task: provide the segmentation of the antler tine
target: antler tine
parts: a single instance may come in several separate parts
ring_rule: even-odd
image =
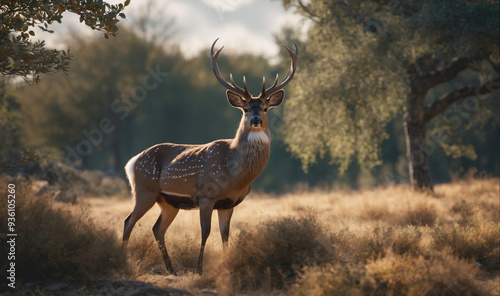
[[[263,76],[262,88],[262,92],[260,93],[265,93],[265,76]]]
[[[251,96],[248,90],[246,81],[246,77],[244,75],[243,78],[244,90],[246,95]]]
[[[265,75],[263,78],[262,92],[261,93],[265,95],[266,91],[265,84]],[[276,77],[274,82],[272,86],[270,87],[275,87],[277,85],[278,81],[278,75],[280,74],[276,74]]]
[[[232,74],[230,74],[230,80],[233,86],[241,91],[243,91],[245,95],[251,97],[251,95],[248,90],[246,82],[245,76],[243,76],[244,89],[236,85],[236,84],[233,79]]]
[[[232,73],[230,73],[230,80],[233,86],[239,89],[241,88],[237,86],[233,79]]]
[[[260,97],[264,97],[269,95],[278,91],[284,87],[290,82],[293,77],[296,70],[297,62],[299,54],[299,50],[298,47],[294,41],[292,39],[292,43],[293,43],[295,48],[295,52],[293,51],[285,45],[282,46],[287,50],[291,58],[291,64],[286,76],[280,85],[276,86],[278,81],[278,75],[276,75],[276,77],[275,81],[273,85],[267,89],[263,90],[260,96]]]
[[[272,86],[273,87],[275,87],[277,85],[278,81],[279,74],[276,74],[276,77],[274,82]]]
[[[247,99],[251,97],[250,93],[248,91],[246,84],[245,77],[244,80],[244,85],[245,89],[241,88],[242,87],[237,86],[232,77],[232,74],[230,74],[230,79],[232,83],[232,85],[226,81],[222,78],[220,73],[217,61],[218,57],[224,46],[223,46],[218,50],[214,53],[214,47],[219,38],[217,38],[214,42],[211,47],[211,59],[212,69],[216,78],[223,86],[229,90],[238,94],[244,98],[245,99]]]

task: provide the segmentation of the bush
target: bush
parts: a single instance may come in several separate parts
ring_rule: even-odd
[[[42,194],[49,193],[58,201],[68,202],[73,204],[77,202],[77,197],[88,196],[121,196],[129,194],[129,190],[125,180],[116,176],[109,176],[99,171],[79,170],[63,162],[52,159],[44,159],[44,160],[34,164],[28,169],[29,173],[26,178],[34,182],[38,182],[36,194]]]
[[[467,225],[461,226],[456,223],[443,225],[436,223],[434,231],[432,235],[433,241],[433,248],[439,250],[448,249],[453,254],[461,258],[474,260],[482,263],[487,258],[492,257],[492,255],[500,246],[500,223],[496,223],[491,221],[486,221],[478,211]]]
[[[287,295],[300,296],[310,296],[308,295],[324,296],[362,295],[359,287],[357,287],[356,281],[364,276],[358,273],[363,272],[362,267],[352,266],[348,266],[340,264],[328,264],[321,266],[315,266],[306,268],[295,285],[288,291]]]
[[[357,234],[352,233],[348,236],[342,239],[338,238],[338,234],[335,234],[336,237],[335,242],[344,244],[342,248],[345,253],[340,256],[356,261],[365,262],[385,257],[387,253],[394,253],[399,255],[408,254],[414,255],[420,253],[420,243],[422,235],[421,231],[416,226],[408,226],[404,227],[396,226],[387,226],[383,227],[377,226],[372,229],[368,229]]]
[[[81,171],[80,175],[84,181],[85,180],[88,185],[84,190],[83,194],[87,195],[102,196],[128,196],[130,191],[128,187],[127,182],[123,179],[119,177],[115,176],[108,176],[100,171],[92,171],[86,170],[82,172]]]
[[[355,282],[359,279],[346,277],[350,272],[359,273],[359,271],[348,269],[353,265],[363,265],[386,257],[391,254],[398,256],[417,256],[420,252],[420,242],[422,235],[417,226],[397,227],[376,227],[356,233],[347,229],[343,229],[335,232],[328,232],[325,226],[320,223],[314,214],[310,213],[299,217],[288,217],[262,222],[252,229],[243,229],[232,244],[230,252],[220,265],[210,269],[218,272],[210,275],[216,282],[217,289],[224,294],[229,294],[244,291],[263,291],[267,293],[275,289],[282,289],[293,283],[305,269],[314,271],[316,280],[322,282],[323,288],[330,292],[326,295],[347,295],[349,290],[337,289],[337,282]],[[331,270],[332,266],[337,266],[330,276],[329,282],[324,282],[322,273],[326,269]],[[317,295],[310,292],[303,295]],[[338,268],[343,265],[342,273]]]
[[[445,253],[435,253],[428,257],[419,256],[399,255],[390,253],[386,256],[363,264],[359,263],[347,265],[343,264],[328,264],[324,266],[316,266],[307,268],[293,287],[287,294],[296,296],[309,295],[325,296],[334,295],[490,295],[470,276],[477,272],[475,264],[462,260]]]
[[[88,211],[79,207],[58,203],[47,194],[40,196],[36,196],[29,182],[16,184],[16,270],[16,277],[20,282],[39,281],[50,282],[70,279],[85,280],[98,279],[122,271],[125,267],[125,261],[121,251],[121,247],[113,230],[100,225],[91,219]],[[7,182],[0,178],[0,210],[1,220],[0,233],[6,233],[7,194]],[[6,263],[2,263],[1,269],[6,271]],[[5,254],[4,249],[1,254]]]
[[[243,229],[232,244],[230,252],[216,272],[212,276],[216,278],[216,285],[220,291],[253,291],[263,288],[270,290],[276,288],[282,288],[293,281],[305,266],[313,266],[325,262],[331,261],[334,255],[331,241],[326,232],[324,226],[319,223],[314,214],[310,213],[299,217],[286,217],[264,222],[251,229]]]
[[[437,214],[435,210],[432,205],[427,202],[418,203],[412,207],[409,207],[406,212],[406,216],[402,224],[417,225],[429,226],[433,224],[437,218]]]

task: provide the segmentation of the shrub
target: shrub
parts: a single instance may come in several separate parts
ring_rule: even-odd
[[[86,195],[103,196],[128,196],[130,191],[125,180],[119,177],[115,176],[109,176],[99,171],[95,171],[85,170],[80,173],[81,178],[86,181],[87,186],[84,188],[82,188],[82,194]]]
[[[326,234],[325,227],[318,222],[314,214],[309,213],[299,217],[286,217],[263,222],[251,229],[243,229],[232,244],[229,254],[221,264],[220,269],[212,276],[217,278],[216,283],[220,291],[239,291],[243,290],[252,291],[265,287],[267,291],[276,288],[281,288],[294,281],[299,272],[306,266],[312,266],[332,260],[334,256],[331,241]]]
[[[370,290],[375,290],[374,294],[397,295],[442,295],[454,293],[460,295],[488,295],[481,289],[481,285],[476,283],[473,276],[478,271],[476,264],[459,259],[446,253],[441,253],[437,252],[427,257],[420,256],[418,257],[396,255],[392,254],[379,260],[368,263],[365,267],[367,277],[370,283],[365,289]]]
[[[47,194],[40,196],[36,196],[32,189],[30,183],[16,183],[16,261],[17,279],[22,282],[33,281],[57,281],[67,279],[73,279],[84,280],[101,278],[123,270],[125,266],[125,261],[121,251],[121,247],[117,240],[114,231],[98,224],[91,219],[87,210],[78,207],[56,202]],[[0,194],[0,216],[2,221],[0,227],[0,233],[6,233],[6,228],[7,194]],[[7,183],[0,178],[0,192],[7,193]],[[1,269],[6,271],[6,265],[2,263]]]
[[[306,268],[295,285],[288,291],[287,295],[301,296],[310,295],[324,296],[335,295],[459,295],[490,295],[483,289],[481,284],[476,282],[472,276],[477,270],[475,264],[459,259],[446,253],[436,253],[426,258],[421,256],[398,255],[390,253],[385,257],[362,264],[360,263],[347,265],[341,264],[328,264],[324,266],[315,266]]]
[[[351,266],[339,264],[327,264],[322,266],[314,266],[306,268],[296,283],[289,290],[285,295],[300,296],[307,296],[311,295],[320,296],[332,296],[355,295],[362,295],[360,287],[355,282],[363,277],[363,270],[362,266]]]
[[[407,209],[405,218],[402,224],[417,225],[428,226],[433,224],[437,218],[437,214],[435,208],[427,202],[421,202]]]
[[[383,218],[391,215],[390,211],[387,204],[388,203],[378,202],[369,202],[365,203],[361,209],[360,214],[360,216],[364,219],[375,220],[379,220],[383,219]]]
[[[464,199],[460,199],[459,201],[453,203],[453,204],[450,209],[450,213],[454,215],[458,215],[460,216],[460,220],[458,221],[462,224],[463,223],[467,223],[473,215],[472,205]]]
[[[120,177],[107,175],[99,171],[95,171],[85,170],[81,171],[63,162],[52,159],[46,159],[34,165],[29,170],[31,174],[26,177],[33,181],[38,182],[38,189],[37,194],[51,193],[55,200],[65,202],[76,203],[77,197],[86,196],[115,196],[128,195],[129,191],[126,181]]]
[[[439,223],[436,224],[432,235],[433,243],[433,248],[439,250],[448,249],[453,254],[461,258],[470,259],[481,262],[487,258],[500,247],[500,223],[496,223],[491,221],[486,221],[480,213],[476,212],[473,219],[465,226],[461,226],[457,223],[442,225]]]
[[[359,234],[355,237],[355,242],[350,247],[349,251],[352,255],[351,256],[355,255],[354,259],[365,262],[370,260],[374,260],[380,258],[385,257],[388,252],[392,252],[399,255],[408,254],[418,254],[420,250],[420,242],[422,235],[421,231],[415,226],[400,227],[398,226],[394,227],[390,226],[383,227],[377,226],[370,230]]]

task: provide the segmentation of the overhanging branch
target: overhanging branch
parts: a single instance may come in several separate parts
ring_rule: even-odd
[[[311,20],[316,21],[319,19],[317,15],[310,10],[309,6],[305,4],[300,0],[298,0],[297,3],[297,7],[299,7],[308,15]]]
[[[448,82],[453,79],[462,71],[466,69],[471,61],[471,59],[467,57],[464,57],[459,59],[454,62],[448,67],[442,70],[429,75],[425,76],[421,78],[422,85],[426,91],[442,83]]]
[[[498,79],[491,80],[481,85],[474,87],[465,87],[447,94],[438,100],[434,102],[431,106],[427,108],[425,115],[426,122],[428,122],[433,118],[440,114],[445,110],[452,104],[462,99],[476,95],[482,95],[490,93],[500,88],[500,79],[496,78]]]

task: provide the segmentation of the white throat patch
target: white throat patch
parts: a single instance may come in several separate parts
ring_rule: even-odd
[[[252,132],[252,131],[248,133],[248,137],[247,138],[249,142],[262,142],[269,143],[270,141],[269,137],[265,132],[261,131],[257,132]]]

